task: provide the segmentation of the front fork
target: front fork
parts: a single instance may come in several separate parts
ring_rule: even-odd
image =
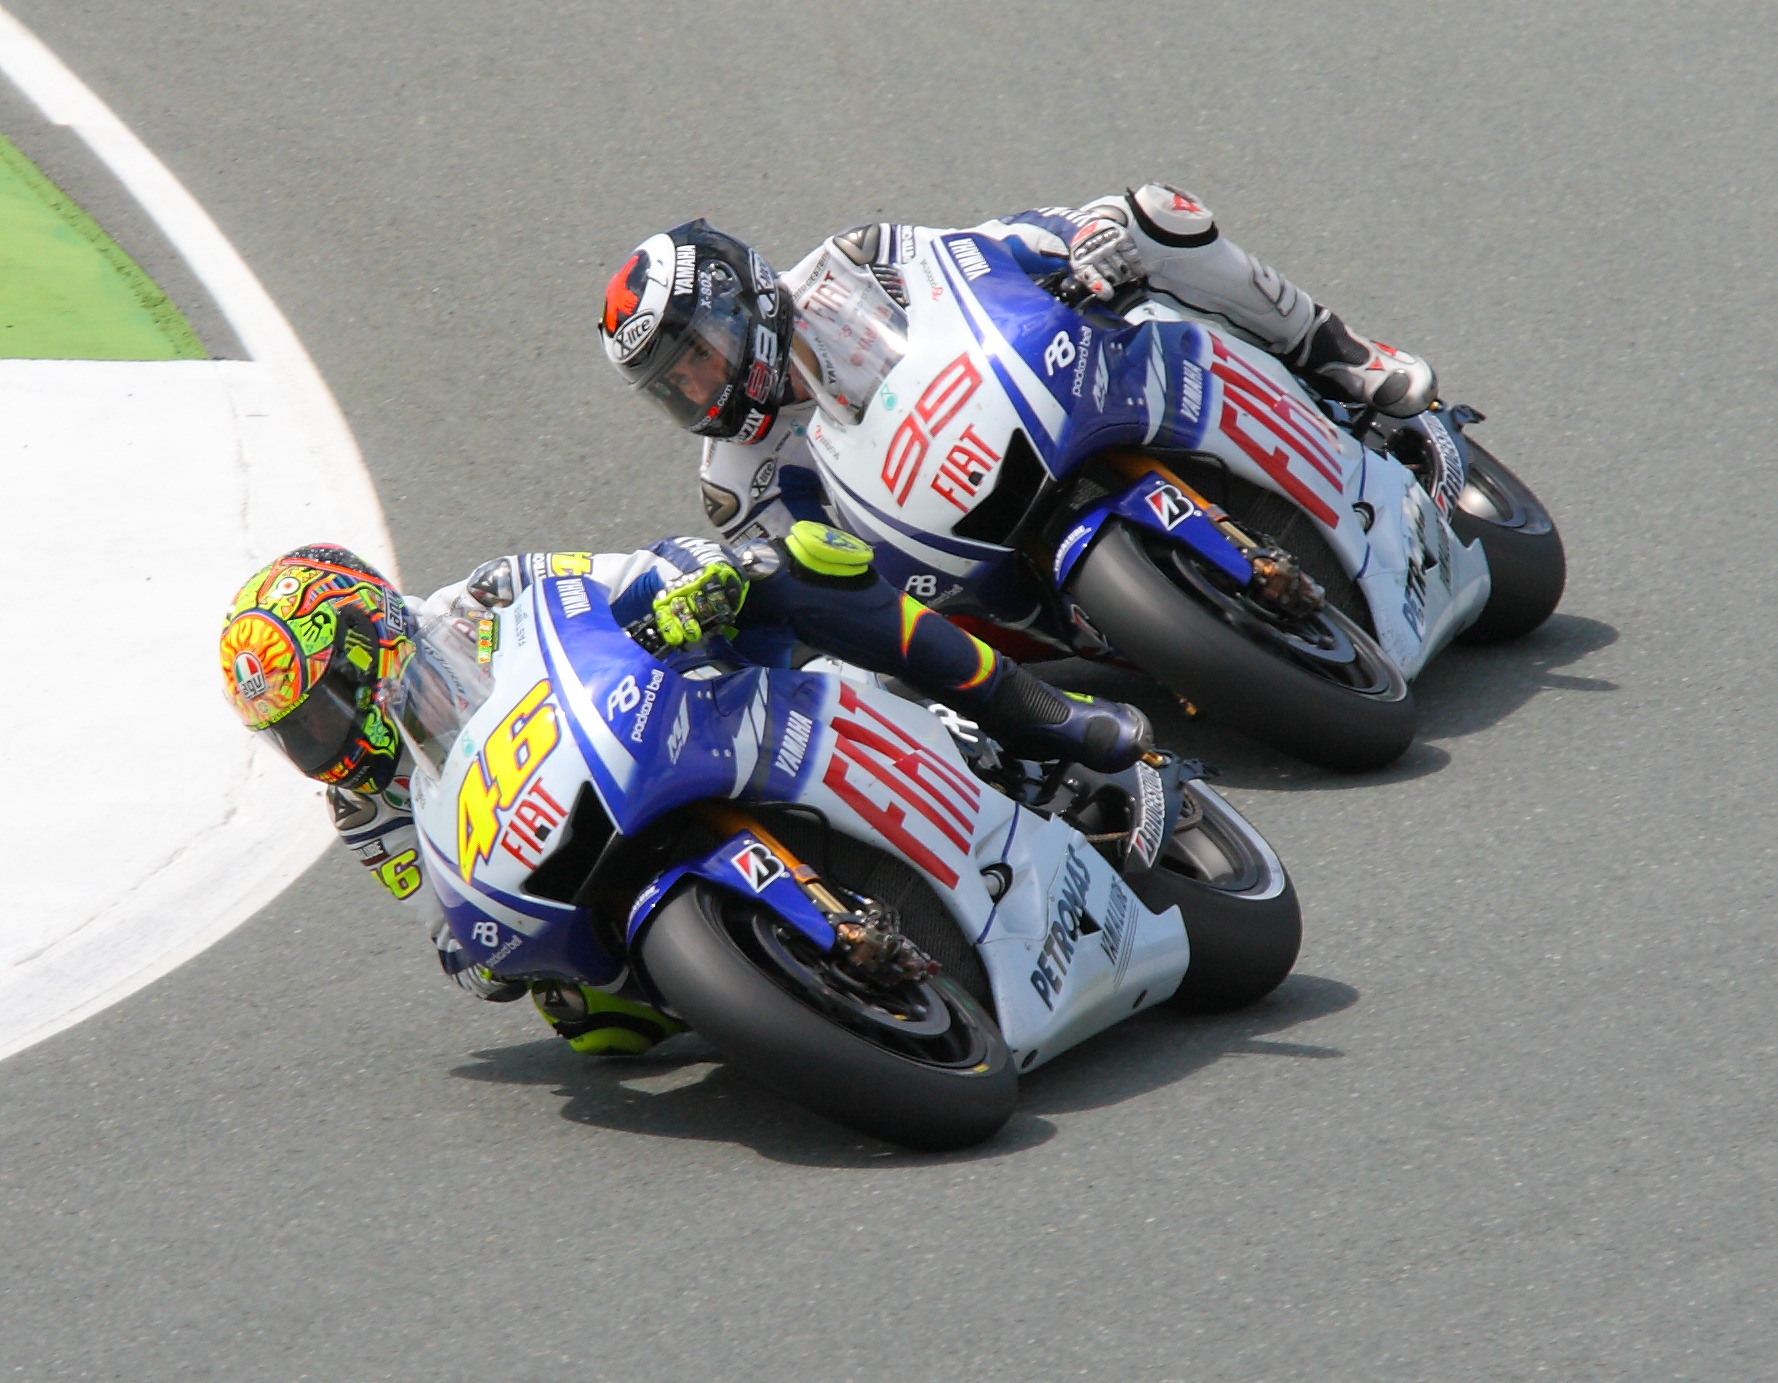
[[[750,892],[817,946],[835,956],[860,978],[894,985],[937,974],[940,965],[902,934],[892,907],[859,895],[850,904],[758,819],[731,802],[700,802],[685,809],[723,840],[714,850],[668,869],[640,893],[630,913],[626,939],[634,950],[648,920],[675,883],[690,874],[735,892]]]
[[[1102,454],[1097,461],[1131,484],[1125,495],[1094,508],[1093,532],[1112,513],[1166,534],[1208,558],[1261,605],[1286,618],[1305,618],[1318,612],[1324,604],[1324,592],[1288,552],[1249,535],[1224,512],[1150,454],[1120,448]],[[1074,551],[1058,553],[1056,572],[1059,586],[1091,540],[1088,533]]]

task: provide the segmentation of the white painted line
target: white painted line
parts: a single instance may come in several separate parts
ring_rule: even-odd
[[[14,843],[0,920],[0,1059],[138,990],[219,939],[284,889],[333,838],[315,788],[241,729],[221,699],[215,647],[227,598],[255,567],[302,541],[343,541],[397,579],[393,550],[373,486],[343,417],[307,352],[250,269],[195,200],[107,106],[8,13],[0,8],[0,70],[53,122],[76,132],[147,211],[213,296],[252,360],[236,362],[0,361],[0,551],[30,589],[17,593],[12,647],[0,688],[0,753],[15,781],[5,835]]]

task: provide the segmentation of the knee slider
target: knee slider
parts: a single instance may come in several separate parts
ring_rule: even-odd
[[[1150,183],[1127,192],[1130,207],[1140,229],[1159,244],[1174,248],[1191,248],[1209,244],[1219,237],[1212,212],[1193,195],[1170,186]]]
[[[792,572],[803,580],[815,580],[821,584],[870,584],[875,578],[871,566],[872,546],[849,533],[807,520],[796,522],[782,541]]]

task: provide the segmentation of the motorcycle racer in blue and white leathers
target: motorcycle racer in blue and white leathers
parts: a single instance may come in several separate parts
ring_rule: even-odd
[[[843,401],[847,356],[857,342],[833,340],[810,296],[822,258],[836,253],[869,270],[896,300],[907,302],[901,269],[934,238],[954,231],[891,223],[867,224],[828,239],[777,281],[761,258],[742,243],[698,221],[652,236],[623,265],[609,287],[602,329],[608,356],[627,380],[689,430],[705,438],[700,478],[707,515],[728,540],[782,535],[794,521],[826,518],[824,491],[805,435],[821,399]],[[1076,207],[1045,207],[991,220],[969,231],[1001,241],[1034,280],[1065,272],[1105,300],[1122,284],[1145,274],[1151,287],[1193,308],[1224,317],[1330,396],[1403,418],[1423,411],[1436,397],[1436,378],[1424,360],[1354,333],[1333,312],[1222,235],[1207,207],[1191,193],[1153,183]]]
[[[532,553],[497,558],[423,600],[403,597],[362,559],[343,548],[320,544],[295,550],[258,571],[237,593],[221,638],[221,663],[227,695],[247,727],[270,738],[304,772],[323,781],[342,843],[402,905],[425,923],[446,974],[469,993],[501,1003],[531,994],[547,1021],[580,1052],[640,1052],[681,1028],[622,979],[607,992],[570,984],[513,982],[468,965],[425,872],[408,795],[412,753],[393,731],[405,700],[439,693],[415,647],[414,631],[435,620],[478,620],[545,576],[584,575],[608,593],[613,617],[652,653],[680,673],[730,662],[788,666],[805,650],[898,679],[981,726],[1019,758],[1071,760],[1102,771],[1119,772],[1153,747],[1144,714],[1120,703],[1058,692],[881,579],[871,565],[871,547],[846,533],[806,521],[790,526],[782,538],[748,543],[737,550],[700,538],[672,538],[628,554]]]

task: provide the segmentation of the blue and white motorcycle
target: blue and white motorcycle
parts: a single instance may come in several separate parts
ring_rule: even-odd
[[[478,618],[427,622],[397,715],[415,761],[411,794],[425,864],[466,958],[507,979],[570,981],[614,991],[631,984],[689,1024],[747,1075],[815,1111],[885,1140],[927,1150],[963,1146],[993,1135],[1014,1109],[1018,1076],[1130,1014],[1160,1005],[1207,1012],[1256,1001],[1290,972],[1301,936],[1295,891],[1272,848],[1186,762],[1158,754],[1118,775],[1008,761],[965,721],[897,694],[858,670],[777,669],[720,661],[725,644],[659,661],[614,622],[601,586],[572,572],[533,580],[511,605]]]
[[[1036,284],[998,241],[959,232],[933,237],[902,270],[900,304],[875,277],[829,248],[797,290],[820,305],[853,349],[850,398],[822,397],[808,436],[839,524],[871,541],[886,578],[1019,658],[1116,655],[1135,663],[1204,714],[1308,761],[1345,771],[1382,767],[1408,748],[1416,719],[1408,682],[1452,638],[1509,639],[1534,629],[1554,610],[1565,582],[1562,543],[1548,514],[1527,487],[1465,433],[1477,412],[1441,406],[1402,422],[1310,395],[1277,359],[1167,296],[1137,283],[1110,305],[1086,297],[1070,279]]]

